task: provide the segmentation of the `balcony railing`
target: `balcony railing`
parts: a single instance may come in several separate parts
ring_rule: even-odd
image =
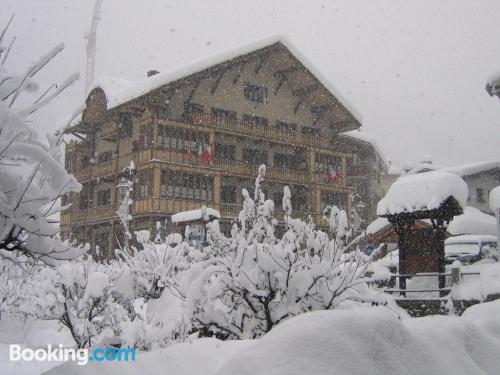
[[[77,224],[90,223],[109,220],[116,217],[117,206],[113,204],[112,205],[102,206],[85,209],[81,209],[78,213],[78,215],[72,215],[71,218],[72,223]]]
[[[223,217],[233,218],[237,218],[243,206],[235,204],[226,204],[224,203],[220,205],[220,212]],[[308,221],[309,216],[310,214],[313,218],[315,217],[314,213],[310,212],[302,211],[292,211],[291,218],[298,218],[304,221]],[[283,222],[285,214],[284,210],[280,209],[276,209],[274,213],[274,218],[276,218],[279,222]]]
[[[192,122],[195,124],[210,127],[220,131],[231,133],[242,134],[261,139],[268,139],[287,144],[300,144],[306,146],[317,146],[325,148],[330,148],[330,141],[323,137],[317,136],[313,136],[302,134],[296,131],[284,131],[268,125],[259,125],[248,123],[234,119],[223,118],[204,113],[197,113],[192,115]]]
[[[239,161],[231,160],[216,159],[214,162],[214,166],[231,172],[231,174],[242,175],[255,178],[258,173],[259,166]],[[266,177],[275,180],[281,180],[287,182],[292,180],[297,182],[306,184],[309,180],[307,172],[298,170],[288,169],[283,169],[272,167],[266,167]]]
[[[100,135],[101,139],[105,139],[114,138],[117,136],[117,129],[116,125],[112,124],[105,124],[101,130],[101,134]]]
[[[97,164],[93,164],[81,169],[77,169],[75,176],[78,181],[82,181],[109,176],[117,173],[118,161],[117,159],[113,159],[105,162],[98,162]]]
[[[204,206],[218,210],[220,209],[216,203],[197,201],[182,199],[174,199],[153,197],[155,198],[141,199],[135,200],[133,204],[132,215],[155,213],[172,214],[179,212],[198,209]]]
[[[371,172],[369,167],[367,166],[347,166],[347,168],[346,173],[348,177],[357,176],[369,176]]]

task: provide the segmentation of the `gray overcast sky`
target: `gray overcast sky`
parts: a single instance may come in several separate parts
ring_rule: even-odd
[[[487,79],[500,69],[500,1],[313,1],[309,0],[265,1],[160,1],[104,0],[97,40],[96,79],[100,74],[140,80],[150,68],[165,71],[225,50],[277,34],[285,35],[332,83],[363,117],[363,130],[377,140],[385,155],[397,164],[416,161],[425,153],[432,154],[435,163],[449,165],[491,159],[500,159],[500,100],[489,97],[484,89]],[[84,35],[89,30],[94,0],[0,0],[0,25],[4,25],[11,14],[15,12],[15,20],[8,36],[18,35],[8,65],[10,69],[21,71],[38,56],[42,55],[59,42],[65,42],[67,48],[39,77],[43,87],[54,81],[60,82],[73,71],[80,71],[83,79],[63,96],[34,117],[42,130],[55,130],[58,119],[68,115],[82,102],[84,95],[85,45]]]

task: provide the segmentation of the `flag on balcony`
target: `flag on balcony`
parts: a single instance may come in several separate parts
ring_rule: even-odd
[[[202,150],[201,152],[202,148],[200,145],[200,149],[201,155],[200,153],[198,157],[197,160],[198,163],[208,164],[212,165],[215,160],[215,154],[214,149],[215,151],[215,146],[214,144],[210,144],[205,147],[203,151]]]
[[[341,176],[341,174],[339,171],[339,166],[333,164],[329,164],[328,169],[328,171],[326,177],[326,181],[329,182],[334,182],[338,180]]]
[[[188,142],[188,150],[187,159],[190,164],[193,160],[193,154],[192,149],[191,142]]]

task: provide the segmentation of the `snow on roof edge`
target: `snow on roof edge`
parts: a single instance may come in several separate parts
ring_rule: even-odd
[[[367,134],[358,129],[340,133],[340,135],[345,136],[371,144],[379,155],[387,171],[388,171],[390,166],[385,158],[383,153],[381,149],[375,139]]]
[[[383,199],[378,202],[377,207],[377,216],[391,215],[403,213],[411,213],[416,211],[437,209],[451,196],[455,198],[459,205],[465,210],[468,194],[468,187],[465,181],[459,176],[455,174],[438,171],[429,172],[404,176],[398,179],[391,185]]]
[[[450,167],[441,168],[439,171],[451,173],[458,175],[461,177],[471,175],[482,172],[488,170],[497,168],[500,169],[500,160],[487,160],[489,161],[484,161],[464,164]]]
[[[284,45],[290,52],[294,56],[298,59],[311,74],[315,76],[351,115],[361,124],[363,118],[360,114],[340,93],[320,71],[296,48],[287,37],[278,34],[270,37],[261,39],[255,42],[229,49],[224,52],[215,54],[180,67],[172,69],[164,73],[160,73],[137,82],[133,86],[134,92],[127,95],[128,89],[115,94],[117,97],[110,98],[106,95],[108,102],[108,109],[116,107],[129,101],[144,95],[159,87],[186,77],[227,61],[256,51],[260,49],[268,47],[278,42]],[[93,89],[100,87],[106,93],[104,88],[93,83],[89,92]],[[115,80],[128,81],[117,77]],[[100,78],[94,82],[99,83]]]
[[[201,213],[202,209],[197,209],[193,210],[180,212],[177,213],[172,215],[171,219],[172,223],[188,222],[190,221],[199,220],[202,218]],[[219,211],[216,210],[211,208],[206,208],[206,214],[209,216],[213,216],[219,219],[221,218]]]

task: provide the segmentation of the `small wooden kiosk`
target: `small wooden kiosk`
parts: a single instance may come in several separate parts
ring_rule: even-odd
[[[444,242],[448,223],[452,220],[454,216],[462,214],[466,201],[468,192],[466,183],[458,176],[445,173],[432,172],[402,178],[394,183],[389,190],[385,198],[379,202],[378,211],[379,216],[387,218],[389,222],[393,224],[398,237],[399,259],[399,289],[406,290],[406,278],[416,273],[435,273],[439,275],[439,287],[441,296],[445,294],[445,266]],[[417,229],[415,225],[416,221],[427,219],[432,223],[431,227]]]
[[[197,248],[201,248],[206,242],[206,225],[207,223],[216,219],[220,219],[220,215],[219,211],[204,206],[199,209],[181,212],[172,215],[172,224],[177,227],[178,230],[183,236],[186,241],[194,243]]]

